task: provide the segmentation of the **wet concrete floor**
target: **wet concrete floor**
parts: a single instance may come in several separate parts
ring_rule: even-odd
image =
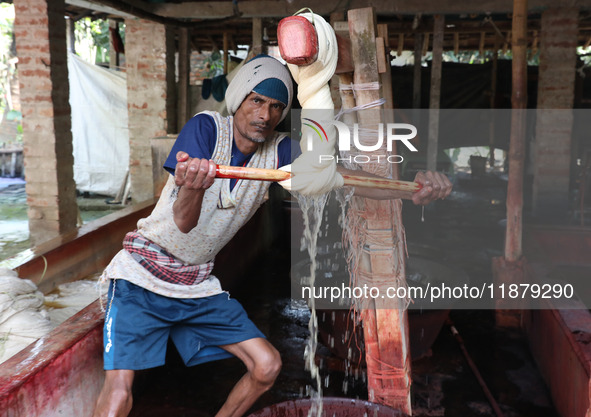
[[[425,210],[423,223],[420,209],[406,204],[403,213],[408,244],[431,247],[435,257],[461,268],[473,279],[491,278],[491,257],[501,256],[504,237],[505,198],[506,182],[495,175],[472,179],[469,175],[457,175],[453,195],[447,201],[439,201]],[[309,313],[306,308],[290,300],[289,270],[290,264],[288,238],[284,238],[259,260],[257,266],[246,272],[237,287],[231,290],[232,296],[241,301],[252,319],[282,354],[283,368],[275,386],[252,406],[252,411],[287,400],[305,397],[312,381],[304,367],[303,355],[307,337]],[[507,417],[557,417],[547,390],[529,351],[525,337],[519,332],[495,327],[493,310],[464,310],[452,310],[450,317],[463,338],[466,348],[503,413]],[[166,366],[138,372],[134,389],[135,401],[131,417],[168,416],[213,416],[223,403],[233,385],[244,374],[244,367],[236,358],[186,368],[170,344]],[[413,415],[417,417],[438,416],[457,417],[496,416],[478,383],[448,326],[444,325],[427,356],[412,362],[412,397]],[[324,396],[331,396],[367,399],[367,390],[363,370],[359,371],[357,378],[336,369],[338,361],[326,346],[320,346],[317,355],[324,383]]]

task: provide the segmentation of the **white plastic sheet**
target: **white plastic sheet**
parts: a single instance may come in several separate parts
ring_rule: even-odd
[[[71,107],[74,161],[74,177],[78,190],[110,196],[115,196],[122,185],[129,165],[129,146],[126,73],[109,70],[86,62],[74,54],[68,52],[68,65],[70,88],[70,103]]]

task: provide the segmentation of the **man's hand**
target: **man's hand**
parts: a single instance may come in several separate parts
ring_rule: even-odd
[[[451,193],[452,185],[447,176],[439,172],[429,171],[418,172],[415,177],[414,181],[422,185],[422,189],[412,194],[412,200],[415,205],[426,205],[436,200],[446,198]]]
[[[190,158],[186,152],[180,151],[176,154],[177,164],[175,170],[175,184],[190,190],[204,190],[210,187],[214,182],[216,171],[216,164],[210,160],[195,158]]]
[[[205,192],[214,182],[216,171],[216,165],[213,161],[209,161],[205,159],[192,158],[185,152],[179,151],[176,156],[177,162],[175,170],[175,184],[180,187],[179,194],[173,206],[173,214],[175,223],[181,232],[187,233],[193,229],[197,224],[199,219],[203,197]]]

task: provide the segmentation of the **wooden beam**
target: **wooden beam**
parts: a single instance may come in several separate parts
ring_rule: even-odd
[[[151,11],[148,5],[144,6],[145,3],[134,0],[118,1],[120,0],[67,0],[65,4],[70,4],[76,6],[104,12],[111,9],[111,13],[126,18],[132,18],[136,17],[158,23],[171,26],[192,27],[192,23],[183,21],[173,18],[160,15]]]
[[[455,0],[451,2],[443,2],[439,0],[410,0],[394,2],[390,0],[373,0],[372,4],[381,16],[413,15],[419,13],[426,15],[432,14],[497,13],[512,13],[514,3],[510,0],[484,0],[476,2],[469,0]],[[143,9],[149,10],[153,13],[165,17],[180,19],[217,19],[236,15],[231,1],[195,1],[193,2],[144,4]],[[283,17],[291,15],[303,8],[310,7],[309,1],[303,0],[284,1],[268,0],[238,2],[238,10],[243,18],[260,17]],[[334,0],[314,3],[314,13],[327,16],[341,4]],[[530,12],[540,12],[550,7],[556,7],[556,0],[531,0],[529,7]],[[583,10],[591,10],[591,0],[568,0],[563,2],[565,7],[575,6]],[[347,8],[351,9],[367,7],[367,0],[352,0],[347,3]]]
[[[433,171],[437,170],[438,139],[439,129],[439,115],[441,91],[442,58],[443,48],[443,38],[445,19],[443,15],[436,15],[434,23],[433,51],[432,54],[431,77],[429,116],[428,141],[427,154],[427,169]]]

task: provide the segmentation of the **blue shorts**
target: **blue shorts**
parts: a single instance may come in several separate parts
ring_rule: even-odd
[[[125,280],[119,279],[110,283],[104,331],[104,370],[118,369],[137,370],[160,366],[165,363],[167,343],[170,336],[185,364],[190,366],[209,361],[232,357],[230,353],[218,347],[264,336],[249,319],[245,311],[238,301],[231,299],[226,292],[210,297],[190,299],[179,299],[162,296],[144,289]],[[116,281],[115,293],[113,298],[113,285]]]

